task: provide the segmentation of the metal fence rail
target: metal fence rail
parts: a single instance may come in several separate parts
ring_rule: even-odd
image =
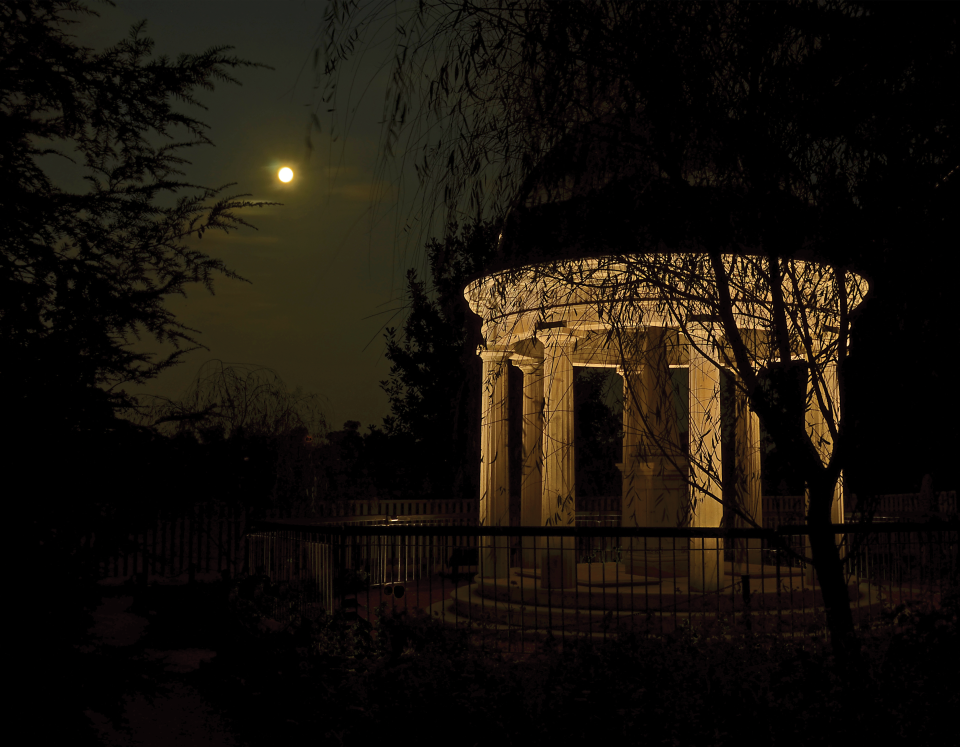
[[[604,637],[617,631],[662,635],[683,626],[705,625],[728,631],[744,628],[758,632],[804,635],[824,630],[823,599],[811,568],[788,552],[796,539],[809,537],[808,527],[792,526],[776,531],[752,529],[624,529],[603,526],[567,528],[490,528],[438,526],[335,526],[263,520],[248,531],[249,569],[281,582],[295,582],[301,596],[300,614],[319,614],[345,609],[371,621],[377,606],[423,611],[446,624],[513,642],[547,635]],[[858,624],[870,625],[898,603],[921,599],[937,604],[947,591],[958,588],[958,539],[960,522],[928,524],[835,525],[845,555],[846,582]],[[550,558],[575,570],[563,583]]]

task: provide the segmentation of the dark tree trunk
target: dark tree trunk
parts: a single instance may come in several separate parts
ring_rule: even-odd
[[[830,508],[833,498],[834,482],[825,480],[815,485],[810,485],[808,520],[812,558],[826,613],[826,620],[832,649],[841,673],[854,674],[860,662],[860,644],[855,632],[849,592],[845,579],[839,550],[835,542],[835,532],[830,521]]]

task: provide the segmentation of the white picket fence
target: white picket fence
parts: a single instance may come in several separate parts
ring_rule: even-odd
[[[112,552],[99,559],[99,575],[100,579],[125,580],[145,571],[149,582],[157,579],[187,581],[196,579],[213,580],[226,570],[235,575],[243,566],[245,549],[245,533],[250,511],[241,507],[225,507],[199,504],[184,514],[174,517],[159,517],[145,528],[135,532],[121,532],[119,537],[111,536],[109,542]],[[107,544],[104,534],[91,533],[81,539],[81,550],[98,550],[98,544]],[[285,518],[290,512],[266,511],[265,518]]]
[[[99,562],[99,578],[120,582],[146,571],[148,579],[215,580],[226,570],[235,575],[242,569],[246,550],[246,528],[252,512],[238,506],[231,508],[200,504],[192,508],[187,514],[171,518],[158,518],[143,531],[122,533],[120,545]],[[324,505],[310,517],[300,511],[297,516],[306,520],[358,523],[381,523],[404,517],[404,522],[425,520],[455,525],[476,523],[477,501],[356,501],[345,506]],[[93,533],[81,539],[81,550],[96,549],[98,541],[104,543],[105,537]],[[268,510],[260,515],[266,519],[293,518],[291,510]]]

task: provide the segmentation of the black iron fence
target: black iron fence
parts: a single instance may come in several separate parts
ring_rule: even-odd
[[[614,527],[538,528],[489,528],[440,526],[339,526],[291,521],[256,521],[247,532],[248,568],[299,590],[299,615],[323,614],[342,609],[370,621],[379,605],[423,612],[444,623],[513,642],[547,635],[606,636],[617,631],[661,635],[683,626],[711,626],[725,632],[744,627],[756,632],[806,635],[824,630],[823,598],[811,567],[791,554],[792,540],[810,535],[804,526],[784,527],[777,531],[746,529],[622,529]],[[919,599],[935,604],[958,583],[958,521],[921,524],[834,525],[845,559],[845,581],[858,624],[870,625],[898,604]]]
[[[104,528],[100,534],[91,534],[82,539],[81,550],[97,554],[100,578],[123,580],[145,572],[148,577],[193,578],[198,575],[216,576],[225,569],[235,573],[241,571],[245,551],[243,540],[252,512],[248,508],[198,504],[182,515],[159,515],[145,526]],[[370,499],[318,506],[317,521],[352,525],[477,526],[476,501],[413,500],[384,500]],[[871,503],[875,522],[898,520],[916,521],[932,516],[957,517],[956,491],[932,495],[910,494],[880,496]],[[619,496],[578,498],[576,527],[616,528],[620,526],[621,500]],[[763,527],[770,530],[804,523],[804,500],[802,496],[763,496]],[[583,539],[585,557],[592,562],[611,558],[615,545],[610,537]],[[789,553],[763,545],[765,563],[771,564],[775,556],[781,565],[799,568],[800,562]],[[782,531],[780,539],[802,554],[807,551],[804,535],[791,535]],[[288,518],[295,514],[290,510],[270,509],[260,514],[268,518]],[[726,560],[732,561],[731,544],[727,543]],[[99,548],[110,546],[110,553],[100,553]],[[856,506],[856,496],[851,496],[850,507]]]

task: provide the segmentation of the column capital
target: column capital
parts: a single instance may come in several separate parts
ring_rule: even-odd
[[[552,327],[537,330],[536,335],[538,340],[546,347],[566,347],[575,345],[577,340],[576,336],[570,328],[566,327]]]
[[[486,348],[481,345],[477,349],[477,353],[485,362],[502,363],[509,359],[512,354],[510,350],[499,348]]]
[[[685,332],[686,342],[688,349],[688,356],[695,355],[692,351],[696,350],[698,355],[706,355],[714,358],[718,356],[721,345],[719,338],[720,331],[719,318],[706,315],[688,316]],[[712,364],[717,362],[711,359]]]
[[[531,357],[518,354],[511,355],[511,362],[521,370],[526,375],[534,374],[542,370],[544,362],[542,358]]]

